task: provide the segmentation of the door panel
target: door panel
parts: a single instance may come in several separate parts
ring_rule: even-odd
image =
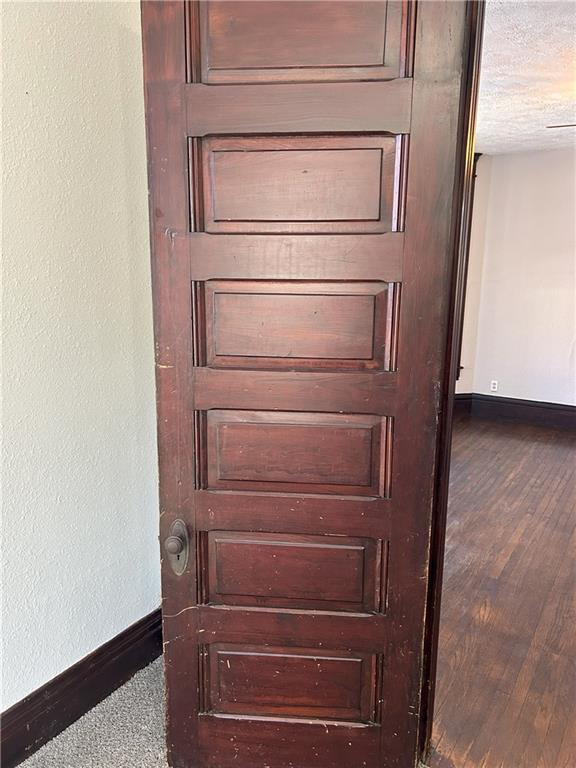
[[[306,536],[290,534],[275,534],[211,531],[208,535],[208,563],[209,579],[208,602],[216,604],[264,606],[278,608],[282,607],[306,610],[374,611],[378,609],[381,589],[380,578],[385,577],[386,556],[383,552],[382,543],[375,540],[343,537],[328,542],[325,536]]]
[[[319,370],[366,370],[389,369],[392,325],[392,286],[380,282],[364,283],[309,283],[258,281],[208,281],[205,286],[207,364],[213,367],[229,367],[254,369]]]
[[[462,91],[469,7],[462,3],[410,2],[221,1],[187,2],[144,2],[143,27],[151,191],[162,537],[177,518],[185,523],[193,546],[186,570],[178,576],[165,559],[162,565],[169,759],[175,768],[411,768],[416,764],[431,527],[435,500],[438,403],[444,381],[458,177],[465,127]]]
[[[223,83],[277,82],[384,79],[397,76],[400,64],[400,27],[402,19],[400,4],[391,2],[362,2],[360,9],[355,2],[339,2],[338,6],[321,2],[294,2],[278,1],[266,4],[255,2],[209,2],[200,4],[200,49],[202,53],[202,83]]]
[[[212,489],[243,490],[270,492],[338,494],[342,495],[387,496],[388,456],[389,452],[387,448],[388,428],[387,420],[381,416],[222,410],[212,410],[207,413],[207,487]]]
[[[256,715],[365,722],[372,720],[374,705],[373,695],[376,660],[374,655],[354,654],[349,652],[298,648],[253,647],[222,644],[210,644],[208,654],[208,664],[210,672],[210,695],[207,711],[245,715]]]
[[[394,218],[394,177],[397,141],[391,137],[330,137],[300,136],[296,137],[250,137],[208,138],[201,141],[203,176],[203,199],[204,225],[207,232],[259,233],[264,232],[370,232],[391,231]]]

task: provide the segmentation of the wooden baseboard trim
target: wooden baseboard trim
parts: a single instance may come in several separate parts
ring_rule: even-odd
[[[471,413],[471,408],[473,395],[469,393],[457,393],[454,397],[454,417],[461,416],[469,416]]]
[[[13,768],[87,712],[130,678],[137,672],[160,655],[162,650],[161,610],[157,610],[129,627],[111,640],[9,709],[2,713],[1,750],[3,768]]]
[[[502,397],[473,393],[455,394],[454,415],[467,415],[480,418],[536,424],[549,427],[576,431],[576,406],[562,404]]]

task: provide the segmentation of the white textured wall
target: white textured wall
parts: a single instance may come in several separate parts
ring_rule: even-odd
[[[138,3],[63,2],[20,3],[3,4],[4,120],[4,499],[3,522],[4,594],[4,672],[2,709],[9,706],[59,673],[159,605],[154,390],[139,10]]]
[[[576,403],[576,149],[498,155],[480,160],[478,182],[487,181],[489,193],[480,196],[475,212],[471,271],[475,276],[481,268],[481,284],[479,301],[477,280],[470,283],[470,314],[477,308],[477,331],[464,336],[463,361],[474,360],[473,371],[457,390],[490,394],[490,380],[498,380],[498,396],[571,404]],[[483,244],[476,225],[485,220]],[[473,325],[466,309],[468,326]]]

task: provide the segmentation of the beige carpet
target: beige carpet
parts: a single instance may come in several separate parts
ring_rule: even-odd
[[[21,764],[22,768],[167,768],[164,744],[164,707],[162,663],[161,658],[146,668],[62,733]]]

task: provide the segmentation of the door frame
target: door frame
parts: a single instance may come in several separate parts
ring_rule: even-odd
[[[434,714],[446,532],[455,388],[459,371],[466,286],[467,264],[467,250],[471,220],[475,162],[474,146],[484,23],[485,0],[467,0],[470,19],[465,69],[466,75],[463,81],[465,110],[462,116],[464,127],[462,134],[464,138],[458,152],[459,160],[456,172],[452,239],[454,251],[445,364],[445,378],[439,418],[436,483],[432,520],[429,585],[426,609],[425,634],[421,699],[419,751],[421,761],[425,761],[430,748]]]

